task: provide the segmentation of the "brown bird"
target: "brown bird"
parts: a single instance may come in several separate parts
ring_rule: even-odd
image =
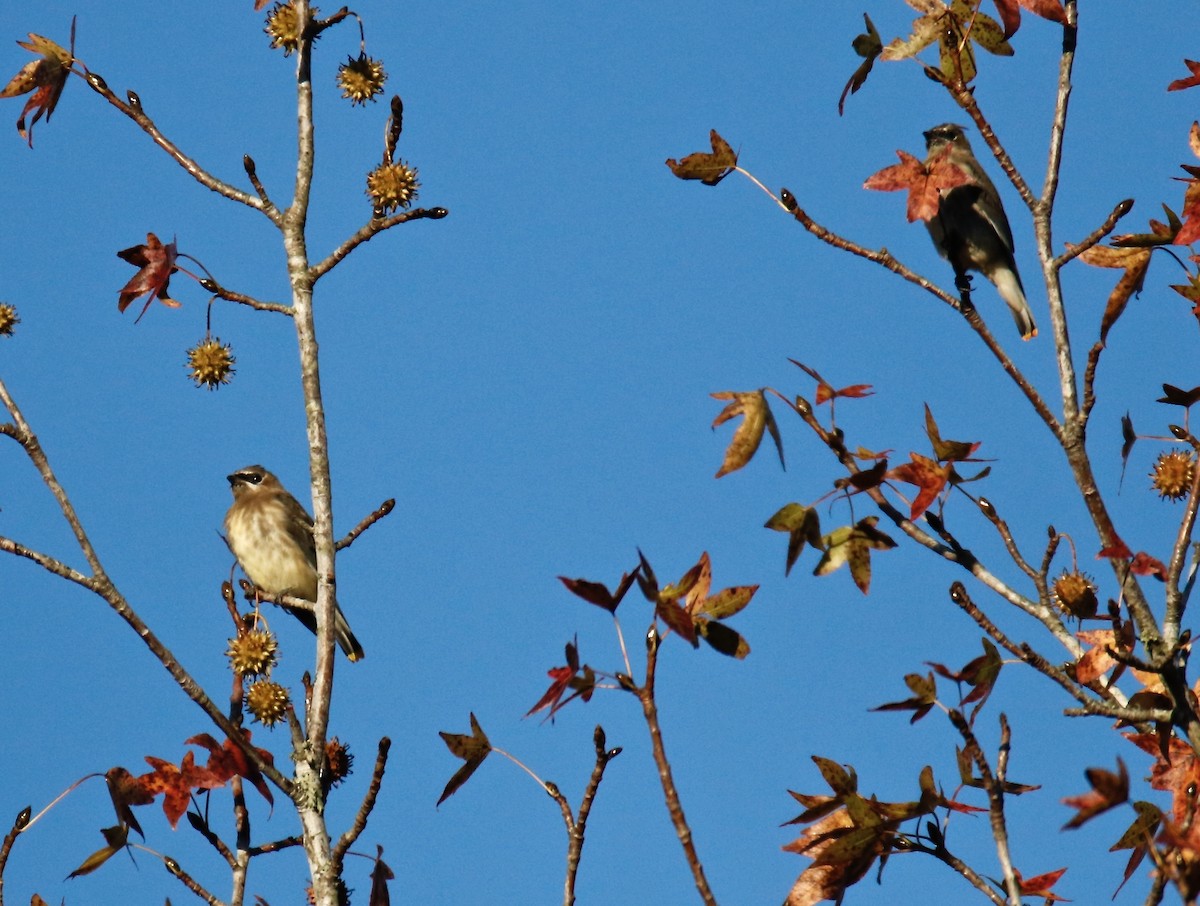
[[[962,126],[944,123],[925,132],[929,163],[949,147],[947,161],[967,177],[968,183],[942,191],[938,213],[926,225],[939,253],[953,264],[957,282],[965,280],[968,269],[981,272],[996,288],[1010,309],[1022,338],[1027,340],[1037,335],[1037,330],[1031,309],[1025,295],[1013,254],[1014,246],[1012,233],[997,190],[974,155]]]
[[[272,595],[285,594],[315,602],[317,597],[317,571],[312,519],[306,510],[282,485],[274,475],[261,466],[252,464],[227,476],[234,500],[225,517],[224,524],[227,542],[246,575],[260,590]],[[337,642],[351,662],[364,658],[364,652],[340,608],[335,601],[335,634]],[[317,627],[315,614],[310,611],[284,607],[315,634]]]

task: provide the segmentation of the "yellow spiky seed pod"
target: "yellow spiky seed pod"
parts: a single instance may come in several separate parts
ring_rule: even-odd
[[[287,0],[287,2],[276,2],[275,6],[268,12],[264,30],[271,39],[270,47],[282,49],[286,57],[299,48],[302,37],[302,26],[293,0]],[[318,8],[310,5],[309,10],[311,19],[316,19],[319,13]]]
[[[187,351],[188,361],[186,366],[189,370],[189,377],[196,383],[197,387],[206,387],[211,391],[223,384],[228,384],[235,371],[234,366],[236,359],[231,353],[231,344],[221,344],[220,339],[209,336]]]
[[[374,101],[377,95],[382,92],[387,76],[381,61],[376,60],[361,52],[357,58],[351,57],[338,67],[337,82],[342,92],[342,96],[349,99],[352,104],[363,104],[369,100]]]
[[[385,213],[398,208],[407,208],[415,200],[419,187],[416,169],[401,161],[397,163],[382,163],[368,174],[366,192],[372,200],[374,208]]]
[[[1163,499],[1180,500],[1188,495],[1194,477],[1195,460],[1190,452],[1183,450],[1173,450],[1159,455],[1150,474],[1152,486]]]
[[[12,305],[7,303],[0,303],[0,336],[9,336],[13,335],[15,327],[20,321],[16,308]]]
[[[251,685],[246,691],[246,706],[256,720],[268,727],[272,727],[284,717],[290,698],[288,691],[282,685],[266,679],[260,679]]]
[[[233,671],[242,676],[258,676],[268,673],[276,663],[277,658],[278,642],[271,632],[263,630],[252,630],[229,640],[229,647],[226,653],[229,658]]]
[[[1052,589],[1054,598],[1060,608],[1068,614],[1078,619],[1092,618],[1096,616],[1098,609],[1098,602],[1095,585],[1087,575],[1078,571],[1066,571],[1055,581]]]

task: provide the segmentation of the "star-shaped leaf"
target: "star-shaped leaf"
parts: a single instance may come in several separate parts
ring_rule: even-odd
[[[817,511],[797,503],[789,503],[774,514],[765,524],[765,528],[789,533],[785,574],[789,574],[806,543],[816,547],[821,546],[821,536]]]
[[[879,34],[868,15],[864,13],[866,32],[855,37],[852,43],[853,49],[864,60],[851,76],[842,91],[838,104],[839,115],[843,114],[845,101],[849,95],[857,92],[865,82],[873,67],[875,60],[882,51],[883,47]]]
[[[914,712],[909,723],[915,723],[925,716],[934,706],[937,700],[936,682],[932,673],[925,675],[912,673],[905,676],[905,683],[913,694],[910,698],[903,700],[884,704],[871,709],[878,712],[910,710]]]
[[[945,488],[951,473],[950,468],[913,451],[910,462],[902,464],[888,471],[888,477],[915,485],[920,491],[911,503],[910,519],[915,521],[928,509]]]
[[[948,145],[936,158],[927,164],[903,150],[897,150],[901,163],[883,169],[869,177],[864,183],[864,188],[882,191],[898,191],[903,190],[908,192],[906,214],[908,222],[919,220],[927,221],[936,216],[942,192],[970,182],[969,176],[963,169],[949,162],[948,157],[952,146]]]
[[[912,34],[907,38],[894,40],[882,52],[882,60],[902,59],[914,56],[936,41],[939,45],[939,68],[948,79],[970,83],[977,73],[972,42],[995,55],[1010,56],[1015,52],[1006,39],[1005,30],[994,19],[979,12],[977,2],[971,3],[966,0],[953,0],[948,6],[940,0],[908,0],[908,4],[923,14],[914,22]]]
[[[437,802],[438,806],[457,791],[479,767],[490,753],[492,748],[488,739],[473,713],[470,713],[470,723],[472,731],[470,735],[439,732],[451,753],[456,757],[464,760],[465,764],[454,774],[445,787]]]
[[[892,549],[897,543],[875,527],[878,522],[878,516],[869,516],[850,526],[841,527],[821,539],[824,553],[814,570],[814,575],[823,576],[835,571],[844,565],[848,565],[854,582],[864,594],[868,593],[871,575],[870,560],[870,551]]]
[[[1091,787],[1091,792],[1072,797],[1068,797],[1063,800],[1064,804],[1079,811],[1064,826],[1063,830],[1077,828],[1098,815],[1127,801],[1129,794],[1129,776],[1123,760],[1117,757],[1117,773],[1098,768],[1089,768],[1084,772]]]
[[[71,29],[71,50],[66,50],[50,39],[31,33],[28,41],[17,41],[19,45],[32,53],[37,54],[39,58],[26,64],[0,91],[0,98],[13,97],[33,92],[22,111],[17,123],[18,132],[32,146],[32,126],[43,116],[49,121],[61,95],[73,63],[75,23],[73,18]],[[35,112],[33,116],[26,127],[26,116],[31,111]]]
[[[178,308],[181,304],[168,296],[170,276],[179,270],[176,264],[178,253],[175,241],[164,245],[154,233],[148,233],[146,243],[116,252],[118,257],[138,267],[140,271],[121,289],[117,308],[123,313],[135,299],[144,294],[149,294],[146,303],[137,319],[142,317],[152,302],[156,298],[168,307]]]

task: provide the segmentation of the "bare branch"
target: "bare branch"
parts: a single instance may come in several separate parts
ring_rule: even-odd
[[[348,547],[369,527],[392,512],[395,506],[395,498],[388,498],[380,506],[366,517],[343,538],[336,542],[335,549],[339,551]]]
[[[250,195],[218,179],[185,154],[161,132],[153,121],[142,109],[140,98],[132,91],[128,92],[128,102],[120,100],[108,87],[104,80],[97,73],[86,73],[85,80],[89,86],[135,123],[161,148],[165,151],[191,176],[203,186],[227,198],[269,215],[261,199]]]
[[[366,827],[368,819],[375,806],[381,786],[391,744],[390,738],[384,736],[378,744],[377,755],[370,783],[357,812],[352,827],[342,834],[332,852],[332,858],[337,874],[340,875],[345,854],[358,838]]]
[[[441,207],[418,208],[405,211],[380,219],[372,219],[344,241],[324,259],[309,270],[309,280],[314,284],[344,259],[357,247],[380,233],[397,225],[421,219],[442,219],[448,215],[448,210]]]

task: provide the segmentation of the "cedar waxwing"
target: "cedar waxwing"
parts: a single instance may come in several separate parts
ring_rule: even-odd
[[[303,506],[285,489],[274,475],[259,465],[252,465],[227,476],[235,500],[225,516],[224,525],[228,544],[249,580],[264,592],[274,595],[286,594],[315,602],[317,595],[316,557],[313,536],[313,521]],[[339,606],[335,603],[335,635],[338,643],[351,662],[364,658],[364,653]],[[313,612],[284,607],[312,631],[316,633],[316,618]]]
[[[1028,340],[1037,335],[1037,328],[1019,276],[1014,258],[1012,233],[997,190],[975,157],[962,127],[954,124],[942,124],[924,132],[928,152],[927,163],[949,149],[945,160],[968,176],[968,183],[941,192],[939,211],[926,224],[939,253],[951,262],[956,272],[956,281],[970,270],[981,272],[996,288],[1010,309],[1023,339]]]

